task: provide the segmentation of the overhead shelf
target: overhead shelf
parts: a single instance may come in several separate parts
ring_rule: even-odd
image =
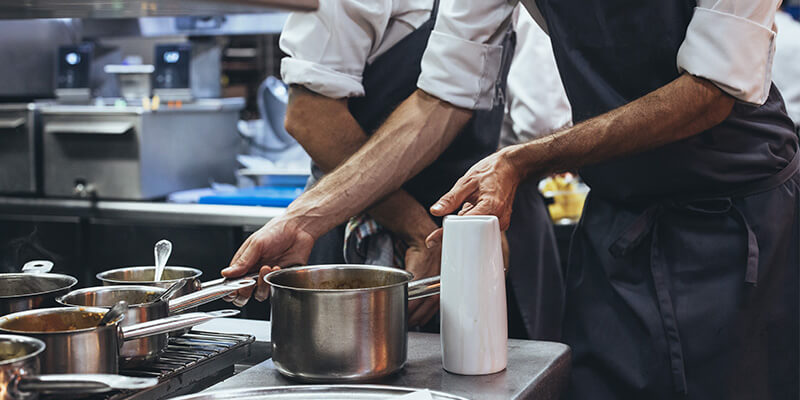
[[[315,10],[318,6],[318,0],[155,0],[0,0],[0,19],[66,18],[130,18],[164,16],[181,16],[186,15],[203,16],[262,13],[280,10],[303,11]]]

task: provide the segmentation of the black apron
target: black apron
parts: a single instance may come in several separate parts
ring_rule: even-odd
[[[693,137],[646,152],[586,167],[580,171],[592,190],[572,241],[567,279],[564,340],[572,346],[574,363],[568,398],[580,399],[798,399],[798,278],[800,234],[800,179],[798,175],[797,140],[777,89],[772,88],[766,104],[758,108],[737,102],[726,121]],[[675,59],[695,7],[694,1],[632,0],[536,0],[549,29],[559,70],[577,123],[633,101],[679,77]]]

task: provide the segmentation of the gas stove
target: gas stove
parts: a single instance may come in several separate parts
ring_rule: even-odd
[[[235,365],[250,357],[255,337],[247,334],[233,334],[194,330],[180,337],[170,337],[167,349],[158,359],[150,363],[134,369],[126,369],[119,371],[121,375],[140,377],[159,378],[159,385],[137,391],[119,391],[95,395],[85,398],[92,400],[155,400],[169,398],[184,394],[198,392],[235,374]],[[57,397],[47,397],[48,400],[53,400]]]

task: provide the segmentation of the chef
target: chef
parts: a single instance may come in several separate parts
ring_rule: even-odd
[[[800,177],[798,173],[797,140],[779,92],[771,85],[770,66],[775,34],[773,22],[778,0],[636,1],[538,0],[523,3],[548,31],[576,125],[551,135],[502,150],[476,164],[431,210],[437,216],[453,212],[497,215],[505,228],[516,186],[524,178],[578,167],[592,190],[572,244],[567,281],[564,339],[572,348],[573,363],[569,399],[672,398],[713,399],[721,398],[794,399],[798,397],[798,266]],[[365,145],[294,204],[248,239],[224,274],[233,277],[257,265],[284,266],[302,261],[315,237],[402,186],[409,170],[414,174],[427,166],[446,143],[432,138],[453,138],[477,110],[490,108],[497,93],[494,79],[501,63],[501,38],[515,4],[506,0],[442,0],[436,26],[423,57],[418,89],[396,109]],[[401,141],[409,150],[378,160],[371,157]],[[439,231],[429,239],[435,245]]]
[[[509,250],[509,264],[506,288],[508,299],[508,337],[545,340],[560,340],[563,305],[563,276],[553,226],[538,187],[539,179],[532,177],[520,184],[515,196],[507,234]],[[517,38],[513,59],[508,73],[506,93],[506,111],[500,138],[501,148],[547,135],[572,124],[570,107],[558,72],[549,38],[522,7],[518,5],[512,15],[512,22]]]
[[[313,158],[315,178],[336,168],[367,143],[369,136],[400,102],[404,100],[415,90],[422,56],[435,22],[434,0],[343,0],[321,2],[317,12],[291,14],[283,29],[279,46],[289,56],[282,60],[282,79],[290,85],[290,97],[285,124],[287,130]],[[497,149],[504,108],[502,99],[499,95],[488,110],[477,112],[456,135],[438,134],[427,138],[427,144],[394,139],[379,150],[372,150],[367,157],[392,165],[403,177],[402,186],[386,196],[371,196],[372,186],[357,189],[372,201],[342,216],[351,217],[346,229],[335,229],[318,239],[315,256],[319,262],[339,262],[404,266],[418,279],[439,274],[440,250],[425,247],[425,237],[441,224],[441,218],[432,218],[427,209],[472,165]],[[438,296],[409,303],[409,324],[413,326],[424,324],[438,311]],[[421,171],[397,162],[404,152],[420,151],[420,145],[431,146],[427,153],[430,166]],[[492,71],[491,84],[504,81],[508,68]],[[269,293],[264,288],[255,294],[256,299],[263,301]],[[308,256],[305,251],[294,262],[305,263]],[[340,185],[331,194],[348,190],[348,185]],[[510,43],[506,52],[509,65],[513,47]],[[236,303],[242,305],[249,297],[240,296]],[[293,207],[307,204],[302,196]],[[508,43],[513,37],[503,34]]]
[[[567,283],[564,339],[572,348],[573,367],[567,397],[573,399],[798,399],[798,298],[800,179],[798,172],[797,139],[780,94],[771,83],[770,70],[775,43],[774,16],[780,2],[760,0],[632,1],[541,0],[525,4],[549,32],[576,126],[524,144],[507,147],[476,164],[432,209],[434,214],[494,214],[507,225],[516,186],[524,178],[578,167],[592,190],[571,246]],[[478,62],[493,52],[497,29],[504,24],[513,7],[503,0],[443,1],[440,17],[452,23],[437,25],[424,56],[419,91],[398,108],[376,135],[391,135],[397,130],[455,129],[463,110],[480,108],[485,88],[463,84],[479,78],[488,65]],[[444,127],[432,127],[430,120],[448,120]],[[442,233],[438,230],[429,240],[435,243]],[[418,106],[432,95],[438,100]],[[445,64],[449,74],[439,72]]]

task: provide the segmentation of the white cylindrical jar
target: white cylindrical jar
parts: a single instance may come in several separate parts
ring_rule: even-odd
[[[507,320],[504,267],[500,232],[497,218],[493,216],[447,216],[443,222],[444,232],[442,247],[441,284],[440,306],[441,324],[442,360],[444,369],[453,373],[467,375],[481,375],[499,372],[507,367]]]

